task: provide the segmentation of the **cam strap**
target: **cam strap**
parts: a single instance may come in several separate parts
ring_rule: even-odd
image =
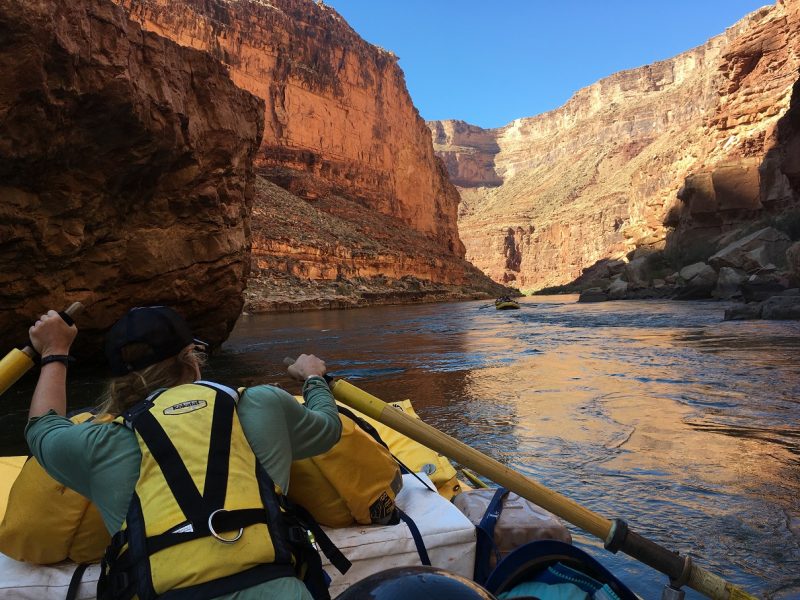
[[[421,534],[418,528],[412,518],[398,508],[397,510],[400,518],[408,527],[412,535],[413,540],[416,546],[422,564],[426,566],[431,566],[431,562]]]
[[[492,498],[480,522],[476,527],[476,559],[473,579],[482,586],[486,581],[491,573],[490,562],[490,554],[494,554],[497,565],[500,561],[500,554],[494,539],[494,531],[503,508],[503,501],[509,492],[505,487],[499,487]]]
[[[76,600],[78,591],[80,586],[83,575],[89,565],[86,563],[80,563],[74,570],[70,580],[66,595],[65,600]]]

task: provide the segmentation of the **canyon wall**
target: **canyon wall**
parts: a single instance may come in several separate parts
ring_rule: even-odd
[[[77,321],[82,331],[76,349],[79,356],[96,362],[103,330],[132,306],[159,303],[175,306],[210,343],[223,342],[241,312],[245,282],[250,265],[250,214],[254,181],[253,160],[263,128],[263,103],[231,81],[224,67],[205,53],[180,46],[129,21],[121,8],[103,0],[6,0],[0,4],[0,271],[0,337],[5,348],[27,341],[27,327],[46,309],[60,309],[79,299],[87,308]]]
[[[429,122],[435,150],[442,157],[463,198],[459,218],[460,234],[467,248],[467,258],[497,281],[532,290],[570,282],[598,260],[622,257],[638,247],[659,249],[668,244],[688,243],[693,237],[713,235],[798,201],[796,196],[786,195],[784,179],[777,178],[770,193],[784,199],[763,205],[758,198],[764,182],[762,162],[777,142],[777,123],[787,111],[800,64],[800,17],[797,0],[786,0],[752,13],[706,44],[665,61],[615,74],[577,92],[562,108],[534,117],[520,118],[500,129],[485,130],[459,121]],[[688,197],[707,197],[714,184],[728,200],[713,211],[706,205],[704,218],[686,208]]]
[[[234,3],[223,0],[117,0],[141,26],[186,46],[204,50],[228,66],[234,82],[265,100],[265,126],[256,164],[259,175],[310,205],[290,203],[301,214],[320,210],[334,220],[363,219],[361,212],[351,210],[354,204],[388,219],[386,226],[396,233],[392,252],[370,251],[386,246],[380,231],[350,220],[347,229],[360,232],[359,238],[336,244],[330,240],[323,221],[320,229],[304,229],[302,243],[261,217],[274,212],[268,205],[282,194],[269,186],[257,202],[262,208],[254,212],[254,276],[247,306],[254,311],[273,305],[274,287],[288,276],[295,285],[310,279],[324,288],[343,279],[356,286],[370,285],[383,276],[394,282],[406,277],[448,286],[472,282],[463,292],[495,293],[499,289],[486,278],[476,278],[474,268],[463,260],[465,250],[457,230],[458,193],[433,150],[428,129],[411,101],[394,54],[365,42],[332,8],[310,0],[246,0]],[[406,238],[420,239],[420,247],[400,243]]]

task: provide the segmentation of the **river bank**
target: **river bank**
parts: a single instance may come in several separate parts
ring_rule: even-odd
[[[613,300],[660,299],[690,300],[703,299],[731,300],[741,302],[726,311],[725,318],[732,320],[768,319],[785,320],[800,320],[800,213],[792,211],[775,218],[727,232],[723,235],[701,240],[690,247],[673,247],[662,249],[643,247],[619,259],[603,259],[583,271],[582,275],[569,284],[539,291],[534,294],[580,293],[579,302],[600,302]]]
[[[507,295],[514,292],[513,288],[498,285],[491,290],[481,289],[474,287],[442,284],[407,276],[400,279],[381,277],[334,280],[314,280],[299,278],[284,272],[273,271],[252,276],[245,291],[245,314],[362,308],[372,306],[439,303],[469,300],[493,300],[500,295]]]

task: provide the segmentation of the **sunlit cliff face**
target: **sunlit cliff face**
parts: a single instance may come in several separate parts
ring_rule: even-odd
[[[411,100],[395,55],[365,42],[330,6],[306,0],[215,2],[151,0],[117,0],[141,26],[185,45],[207,51],[229,66],[233,81],[266,101],[265,128],[258,162],[261,172],[289,190],[312,199],[333,192],[356,199],[375,210],[395,218],[435,241],[444,252],[463,257],[464,248],[458,237],[456,222],[458,195],[435,159],[426,128]]]
[[[613,75],[577,92],[562,108],[534,117],[521,118],[499,129],[485,130],[456,121],[430,123],[436,153],[442,157],[463,198],[458,229],[467,248],[467,258],[497,281],[509,281],[526,290],[569,282],[599,259],[620,257],[638,246],[662,247],[670,230],[663,223],[670,209],[681,206],[677,196],[687,176],[723,165],[742,165],[751,178],[743,184],[757,191],[747,214],[733,211],[715,220],[719,230],[735,224],[736,219],[752,219],[773,208],[762,204],[761,197],[776,190],[764,191],[758,168],[776,142],[775,125],[787,111],[800,64],[800,3],[792,0],[756,11],[704,45],[665,61]],[[710,229],[696,235],[711,235]]]

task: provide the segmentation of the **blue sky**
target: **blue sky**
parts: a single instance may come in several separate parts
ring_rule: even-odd
[[[705,42],[760,6],[775,4],[769,0],[555,0],[482,0],[327,0],[365,40],[397,53],[412,99],[425,120],[457,118],[483,127],[499,127],[519,117],[532,116],[561,106],[575,91],[613,73],[668,58]]]

